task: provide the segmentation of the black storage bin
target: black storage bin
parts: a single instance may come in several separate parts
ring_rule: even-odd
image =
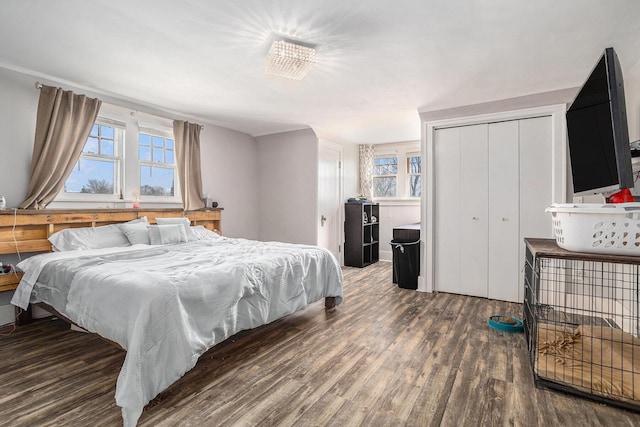
[[[417,289],[417,283],[420,270],[419,255],[420,241],[411,239],[393,239],[391,243],[393,255],[394,275],[394,283],[397,283],[400,288],[409,289]]]

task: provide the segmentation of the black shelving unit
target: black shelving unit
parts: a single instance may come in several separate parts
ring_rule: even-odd
[[[363,267],[379,261],[379,205],[371,203],[345,203],[345,222],[344,226],[345,234],[345,246],[344,261],[346,266]],[[376,221],[372,221],[375,216]]]

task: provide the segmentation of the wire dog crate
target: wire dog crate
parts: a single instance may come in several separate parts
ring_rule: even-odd
[[[639,299],[640,257],[592,254],[572,252],[559,248],[553,239],[526,239],[524,323],[530,361],[536,386],[544,386],[640,412],[640,348]]]

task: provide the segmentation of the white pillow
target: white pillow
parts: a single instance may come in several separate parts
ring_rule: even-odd
[[[127,238],[116,224],[104,226],[83,228],[72,228],[59,231],[51,235],[48,239],[52,245],[53,251],[85,250],[112,247],[118,247],[131,246]]]
[[[215,232],[210,230],[203,226],[192,226],[191,231],[195,234],[197,239],[200,240],[215,240],[220,238],[221,236]]]
[[[149,225],[149,236],[151,245],[159,245],[186,242],[188,241],[184,225],[182,224],[165,224],[161,225]]]
[[[64,229],[53,234],[48,239],[52,245],[53,251],[83,250],[116,247],[125,247],[131,245],[125,234],[121,231],[119,223],[105,226]],[[147,222],[147,217],[142,218],[130,221],[127,224]]]
[[[120,224],[120,228],[127,238],[131,245],[140,244],[150,244],[149,229],[149,224],[146,222],[139,222],[137,223],[130,223]]]
[[[184,225],[184,229],[185,229],[188,241],[198,240],[197,236],[193,232],[190,227],[190,220],[186,217],[181,218],[156,218],[157,225],[176,224],[180,224]]]

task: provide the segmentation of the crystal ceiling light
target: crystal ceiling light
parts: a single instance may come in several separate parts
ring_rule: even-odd
[[[265,72],[267,74],[297,80],[301,80],[306,76],[315,60],[315,48],[296,41],[279,39],[274,41],[266,57]]]

